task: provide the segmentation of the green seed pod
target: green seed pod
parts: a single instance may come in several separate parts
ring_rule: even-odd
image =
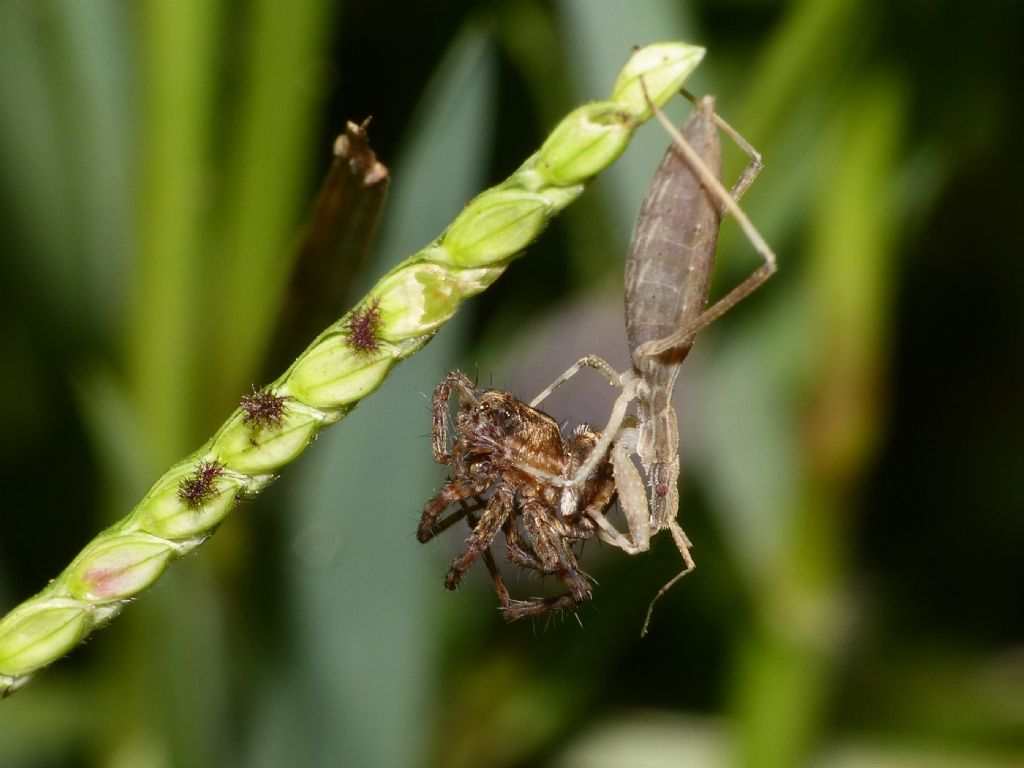
[[[135,510],[131,519],[133,528],[159,537],[171,539],[186,539],[206,536],[226,517],[234,506],[235,498],[243,488],[244,482],[241,478],[222,473],[211,480],[209,489],[192,503],[182,499],[182,486],[192,478],[196,471],[194,466],[180,465],[176,469],[166,474]]]
[[[48,598],[24,605],[7,615],[0,623],[0,675],[20,675],[29,673],[63,655],[77,644],[89,632],[89,604],[80,601],[56,598]]]
[[[687,78],[698,66],[706,53],[703,47],[679,43],[664,43],[650,45],[636,51],[622,70],[613,88],[611,99],[640,122],[650,119],[652,113],[647,99],[660,107],[679,91]]]
[[[292,369],[280,391],[300,402],[316,408],[341,408],[356,402],[377,388],[395,361],[382,350],[376,353],[366,354],[355,350],[343,334],[337,333],[329,336],[305,354]]]
[[[534,193],[509,190],[492,190],[477,196],[455,220],[443,237],[443,242],[453,264],[461,266],[477,266],[502,262],[525,248],[540,232],[546,223],[551,205],[543,196]]]
[[[127,599],[146,588],[159,577],[168,562],[176,553],[176,547],[172,542],[144,534],[131,534],[104,541],[96,542],[82,553],[72,565],[67,575],[66,583],[71,596],[97,604]]]
[[[613,162],[624,151],[630,140],[634,124],[633,117],[614,101],[593,103],[577,109],[559,124],[538,152],[537,169],[543,179],[550,184],[560,185],[576,183],[594,176]]]
[[[323,413],[305,408],[301,410],[285,405],[279,423],[273,428],[255,428],[246,424],[244,414],[239,410],[215,438],[211,450],[225,465],[242,474],[255,475],[274,472],[300,455],[314,438],[327,417]]]

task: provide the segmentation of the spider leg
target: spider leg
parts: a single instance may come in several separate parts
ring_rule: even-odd
[[[507,553],[510,561],[517,565],[537,571],[543,574],[545,569],[538,556],[529,543],[522,539],[516,520],[511,517],[506,523],[505,528]]]
[[[511,620],[548,613],[578,606],[592,597],[590,583],[587,576],[580,569],[569,544],[568,530],[554,514],[553,510],[538,499],[527,498],[522,501],[524,525],[540,561],[541,572],[555,574],[569,590],[567,594],[551,598],[540,598],[514,602],[502,611],[504,618]]]
[[[448,403],[452,390],[455,390],[461,402],[473,399],[474,388],[471,380],[464,374],[456,369],[446,375],[434,390],[432,401],[433,428],[432,433],[432,444],[435,461],[442,464],[449,464],[453,455],[447,452],[449,414],[448,409]]]
[[[554,511],[537,498],[524,498],[521,503],[523,514],[524,527],[543,568],[544,573],[556,573],[560,570],[576,566],[575,560],[562,534],[563,529]]]
[[[481,510],[486,507],[486,502],[479,497],[473,497],[473,504],[468,504],[463,500],[458,501],[460,508],[432,525],[430,533],[432,537],[436,536],[449,528],[456,523],[465,518],[469,518],[471,527],[475,526],[477,520],[471,513]]]
[[[467,538],[464,550],[452,563],[445,581],[446,588],[452,591],[456,588],[463,575],[477,558],[486,550],[504,522],[513,510],[514,494],[505,484],[499,484],[488,502],[486,510],[480,518]]]
[[[492,481],[488,478],[482,478],[473,480],[461,479],[449,480],[436,495],[427,502],[422,513],[417,533],[417,539],[424,544],[452,523],[448,523],[439,529],[434,525],[443,511],[454,504],[481,494],[485,491]]]
[[[557,575],[569,591],[565,594],[549,598],[537,598],[529,600],[512,600],[509,605],[502,608],[502,615],[506,620],[511,621],[532,616],[536,616],[553,613],[577,607],[591,598],[590,582],[586,575],[577,569],[568,570],[558,570]]]
[[[512,600],[509,606],[502,608],[502,616],[508,621],[513,621],[528,617],[554,613],[576,607],[579,603],[575,602],[570,593],[552,598],[539,598],[531,600]]]
[[[491,576],[493,585],[500,604],[504,608],[510,606],[512,602],[510,595],[495,561],[489,546],[483,550],[481,556]],[[464,502],[460,502],[471,529],[475,529],[479,519],[471,512],[482,507],[483,503],[479,498],[475,507],[471,507]]]

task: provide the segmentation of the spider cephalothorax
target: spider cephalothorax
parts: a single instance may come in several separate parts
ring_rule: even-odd
[[[603,511],[613,500],[615,488],[609,463],[603,461],[571,498],[566,499],[567,490],[538,475],[570,478],[587,458],[601,434],[586,426],[565,437],[552,417],[529,406],[505,391],[477,388],[463,373],[453,370],[436,388],[433,399],[433,448],[435,460],[451,467],[452,477],[426,505],[418,528],[418,540],[426,542],[464,516],[469,518],[472,528],[462,552],[452,563],[444,585],[453,590],[472,563],[482,555],[491,572],[505,617],[512,619],[578,605],[591,597],[589,580],[579,567],[570,545],[595,533],[590,513]],[[510,561],[540,573],[557,575],[570,593],[553,599],[511,600],[487,548],[500,530],[504,532]],[[455,418],[455,439],[448,450],[449,434],[448,400],[454,391],[460,405]],[[439,517],[447,508],[457,504],[460,508],[439,522]],[[483,510],[478,520],[472,513]]]

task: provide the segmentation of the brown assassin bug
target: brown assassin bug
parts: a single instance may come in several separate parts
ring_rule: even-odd
[[[651,536],[669,529],[686,568],[664,586],[653,599],[642,629],[645,634],[655,600],[695,567],[690,542],[676,518],[678,510],[679,439],[677,418],[670,399],[681,365],[693,345],[694,336],[763,284],[776,270],[776,256],[737,203],[762,168],[760,154],[715,112],[712,98],[698,99],[683,91],[697,107],[680,132],[648,98],[648,104],[674,140],[658,168],[635,225],[625,272],[625,321],[633,367],[621,373],[600,357],[589,355],[580,359],[530,403],[535,407],[557,387],[585,367],[596,369],[613,385],[622,389],[594,451],[572,477],[539,475],[566,490],[560,508],[561,514],[573,514],[578,490],[601,463],[609,461],[629,534],[618,531],[601,511],[588,511],[598,537],[632,555],[649,550]],[[764,261],[761,266],[723,297],[706,308],[720,224],[725,213],[732,213]],[[722,129],[751,158],[730,193],[721,185],[721,149],[717,129]],[[636,416],[627,416],[627,408],[635,401]],[[637,457],[644,477],[633,461]]]

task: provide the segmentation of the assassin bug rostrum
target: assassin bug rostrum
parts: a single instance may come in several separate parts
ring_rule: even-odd
[[[681,365],[693,345],[694,335],[759,287],[776,269],[776,257],[737,203],[762,167],[760,155],[733,129],[714,113],[712,98],[697,99],[683,91],[696,107],[680,133],[653,104],[654,114],[674,140],[658,169],[636,222],[625,271],[625,318],[632,368],[621,373],[603,359],[591,354],[579,360],[530,403],[535,407],[557,387],[585,367],[594,368],[622,391],[613,405],[609,421],[591,455],[572,477],[543,475],[550,483],[565,488],[560,513],[573,513],[579,488],[602,462],[609,460],[629,534],[618,531],[601,511],[588,512],[599,538],[633,555],[648,550],[653,534],[669,529],[686,568],[664,586],[653,599],[643,626],[646,633],[654,601],[694,567],[689,540],[676,519],[678,509],[679,439],[677,418],[670,399]],[[706,308],[720,224],[724,213],[732,213],[764,261],[758,269],[718,301]],[[721,149],[716,128],[724,130],[751,159],[730,193],[721,185]],[[637,416],[627,418],[627,408],[635,400]],[[634,462],[638,457],[647,484]]]

